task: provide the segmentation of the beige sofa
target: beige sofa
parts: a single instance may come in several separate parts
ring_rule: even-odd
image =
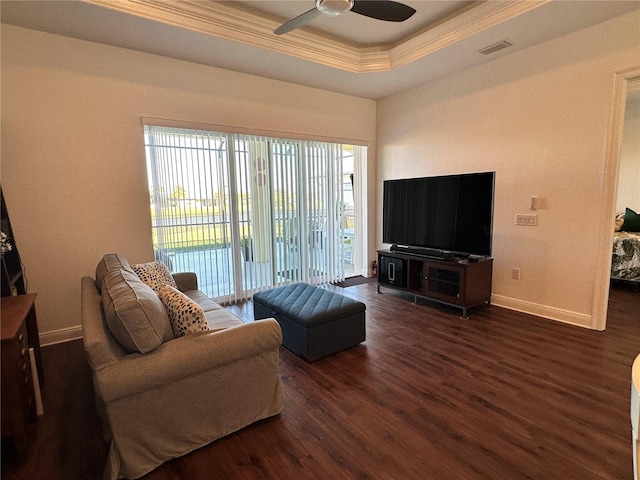
[[[81,279],[81,310],[84,348],[92,371],[97,409],[102,418],[105,437],[110,447],[104,478],[108,479],[141,477],[167,460],[183,455],[259,420],[278,414],[283,409],[283,395],[278,369],[278,358],[282,335],[278,323],[273,319],[245,323],[198,291],[196,274],[190,273],[174,274],[178,289],[202,306],[211,331],[174,338],[170,328],[157,320],[163,314],[154,313],[157,306],[145,287],[137,284],[130,265],[121,255],[111,254],[105,256],[96,269],[96,280],[87,276]],[[158,346],[145,353],[132,352],[114,337],[104,315],[113,315],[113,305],[102,305],[110,295],[122,295],[123,291],[135,298],[127,304],[130,311],[141,307],[143,315],[152,315],[151,333],[159,338]]]

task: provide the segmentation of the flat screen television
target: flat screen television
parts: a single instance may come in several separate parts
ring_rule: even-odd
[[[383,242],[400,246],[450,252],[462,255],[475,255],[490,256],[492,245],[492,227],[495,172],[476,173],[404,179],[386,180],[383,184]]]

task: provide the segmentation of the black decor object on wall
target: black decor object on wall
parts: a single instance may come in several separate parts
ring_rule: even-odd
[[[0,230],[7,235],[8,241],[11,245],[11,249],[3,254],[1,261],[2,264],[0,281],[1,285],[1,294],[3,297],[12,295],[25,294],[26,289],[21,260],[12,230],[8,212],[3,193],[0,186],[1,208],[1,213]]]

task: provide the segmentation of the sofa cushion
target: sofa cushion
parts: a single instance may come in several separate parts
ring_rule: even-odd
[[[163,262],[156,260],[158,261],[140,264],[135,264],[131,266],[133,270],[141,280],[155,291],[159,296],[160,289],[162,286],[167,285],[177,288],[176,282],[166,266]]]
[[[216,331],[234,327],[244,324],[244,322],[228,310],[224,308],[205,312],[206,319],[210,330],[212,331]]]
[[[198,304],[202,309],[204,311],[209,330],[214,331],[222,330],[244,324],[244,322],[228,310],[224,308],[212,300],[203,292],[199,290],[188,290],[183,292],[187,296]]]
[[[219,310],[224,309],[220,305],[215,302],[203,292],[199,290],[188,290],[182,292],[186,295],[192,300],[196,302],[203,310],[206,313],[210,311]]]
[[[167,311],[175,337],[180,337],[187,334],[200,332],[209,330],[204,311],[198,304],[183,293],[170,285],[163,285],[159,290],[160,298]]]
[[[122,269],[108,272],[104,278],[104,283],[102,291],[102,299],[106,323],[112,335],[128,353],[138,352],[146,353],[155,349],[164,342],[173,338],[172,331],[167,311],[156,293],[139,279],[135,273]]]
[[[106,274],[111,271],[123,269],[134,273],[127,259],[117,253],[105,254],[96,267],[95,277],[98,290],[101,291]]]

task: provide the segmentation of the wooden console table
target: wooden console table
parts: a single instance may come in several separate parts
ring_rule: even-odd
[[[22,295],[2,297],[0,306],[1,322],[1,358],[2,404],[1,409],[2,437],[13,436],[17,453],[20,461],[26,461],[28,450],[28,438],[27,429],[28,423],[34,419],[36,411],[34,387],[29,353],[29,349],[33,348],[40,387],[44,387],[44,380],[35,307],[36,294],[26,294]]]

